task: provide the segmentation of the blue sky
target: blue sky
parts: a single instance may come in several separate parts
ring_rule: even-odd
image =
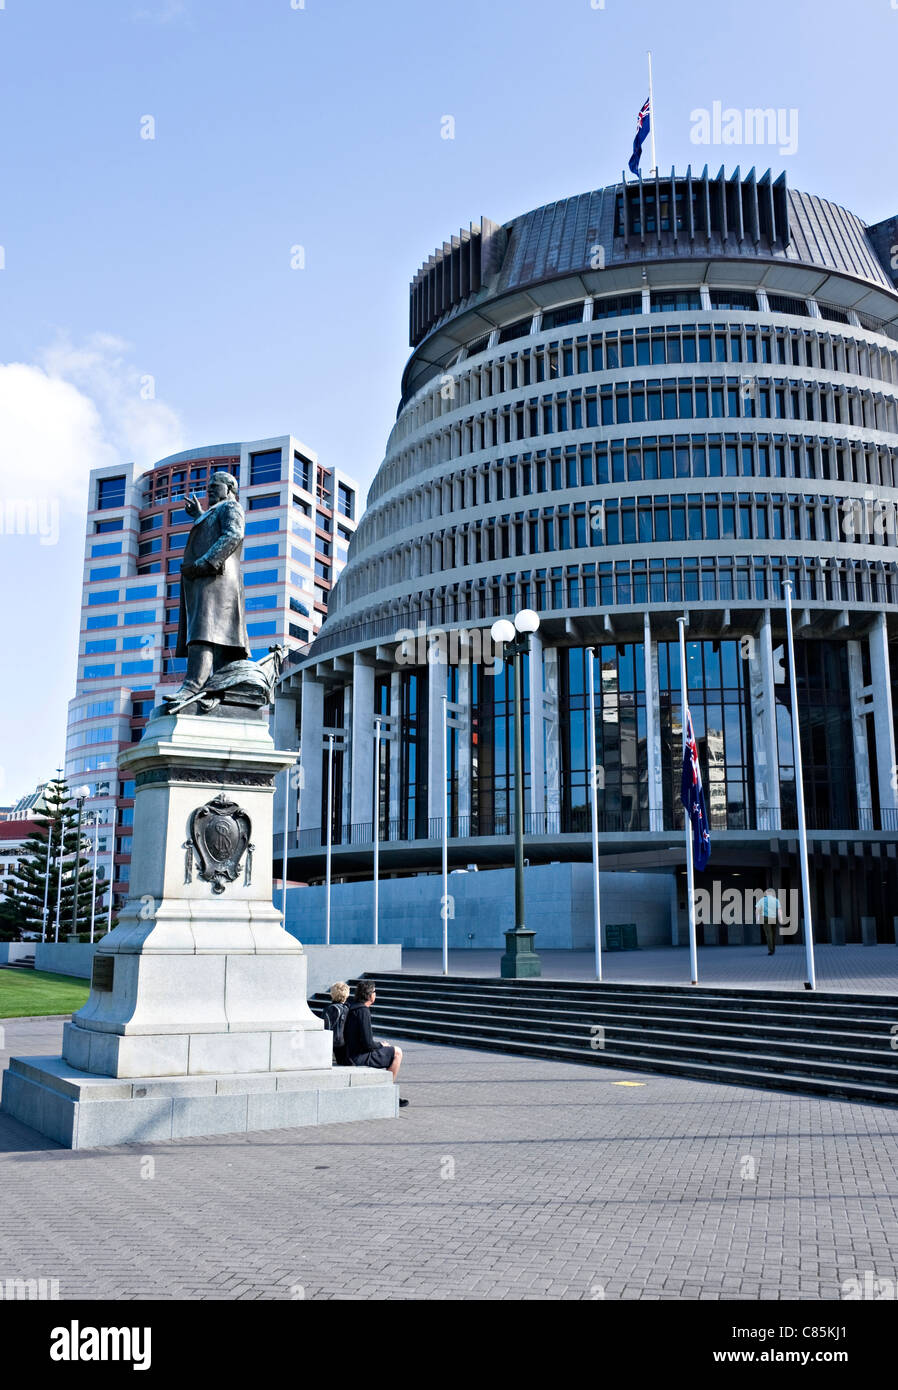
[[[0,695],[0,805],[24,792],[62,757],[66,701],[74,689],[85,475],[91,463],[134,458],[145,465],[174,448],[291,432],[367,486],[382,457],[407,356],[407,287],[421,261],[461,225],[485,215],[500,222],[540,204],[617,180],[629,155],[637,112],[647,93],[646,48],[653,47],[658,164],[786,169],[790,183],[840,201],[871,223],[898,211],[897,151],[881,108],[890,101],[898,52],[898,0],[758,0],[754,3],[599,0],[304,0],[137,0],[6,0],[0,11],[0,219],[0,486],[3,497],[57,498],[59,542],[47,545],[32,535],[0,534],[0,569],[9,658],[20,675]],[[796,153],[753,147],[698,147],[690,141],[691,113],[719,101],[726,107],[798,109]],[[304,247],[305,269],[291,269],[291,247]],[[440,138],[446,115],[454,117],[455,139]],[[140,382],[154,379],[155,398],[142,400]],[[155,139],[140,138],[147,115],[155,122]]]

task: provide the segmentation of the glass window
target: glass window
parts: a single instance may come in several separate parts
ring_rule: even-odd
[[[250,485],[277,482],[281,480],[282,455],[280,449],[276,449],[250,454]]]
[[[248,510],[256,510],[269,509],[280,505],[280,501],[279,494],[274,494],[256,495],[248,499]]]
[[[314,464],[298,452],[294,452],[293,475],[294,483],[306,491],[312,492]]]
[[[126,491],[126,477],[122,476],[98,479],[97,509],[104,510],[123,507],[125,503]]]

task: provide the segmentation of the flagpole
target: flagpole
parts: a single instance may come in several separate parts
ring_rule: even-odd
[[[375,718],[374,822],[373,829],[373,945],[379,944],[379,833],[380,811],[380,753],[382,720],[379,716]]]
[[[694,890],[694,875],[691,814],[684,806],[684,815],[687,863],[687,898],[689,930],[691,984],[698,984],[698,974]],[[678,618],[679,634],[682,707],[683,753],[685,757],[688,728],[688,709],[685,631],[685,618]]]
[[[648,51],[649,104],[649,111],[652,169],[652,175],[657,174],[657,168],[655,146],[655,108],[653,94],[652,53]],[[659,214],[656,209],[656,217]]]
[[[442,699],[442,739],[443,757],[442,762],[443,804],[442,831],[441,835],[442,847],[442,974],[447,977],[449,973],[448,942],[448,914],[449,908],[448,885],[448,817],[449,811],[447,753],[448,729],[448,697],[444,695]]]
[[[596,980],[602,982],[601,916],[600,905],[600,885],[598,819],[598,787],[595,718],[594,672],[595,648],[589,647],[587,651],[589,690],[589,750],[591,770],[592,792],[591,800],[592,814],[593,886],[594,910],[594,939]]]
[[[803,784],[803,774],[800,741],[796,671],[794,649],[792,611],[792,582],[786,581],[784,585],[786,597],[788,648],[792,719],[793,752],[800,850],[800,861],[803,898],[806,956],[808,976],[807,989],[816,989],[815,963],[808,862],[808,854]]]

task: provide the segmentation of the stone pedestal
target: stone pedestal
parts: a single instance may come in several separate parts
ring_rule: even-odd
[[[277,751],[262,719],[165,714],[152,718],[140,743],[119,756],[119,769],[136,782],[130,899],[95,954],[89,1000],[65,1027],[62,1058],[13,1059],[3,1090],[2,1109],[70,1147],[255,1129],[397,1112],[398,1097],[389,1073],[374,1072],[365,1086],[347,1069],[332,1068],[332,1038],[307,1005],[307,964],[301,943],[285,931],[272,899],[272,810],[275,775],[295,761],[295,753]],[[339,1107],[330,1092],[341,1091]]]

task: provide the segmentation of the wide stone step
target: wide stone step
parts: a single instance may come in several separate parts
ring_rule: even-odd
[[[710,1055],[735,1059],[744,1056],[761,1070],[778,1071],[786,1067],[797,1071],[830,1075],[852,1074],[886,1084],[894,1084],[898,1099],[898,1066],[882,1065],[882,1056],[859,1050],[843,1049],[826,1054],[806,1048],[758,1049],[758,1040],[719,1038],[711,1048],[706,1038],[688,1034],[669,1035],[662,1031],[650,1037],[636,1030],[623,1030],[617,1035],[606,1031],[602,1048],[591,1047],[592,1035],[582,1032],[579,1047],[576,1036],[545,1025],[527,1030],[507,1030],[500,1025],[464,1024],[435,1018],[427,1013],[394,1013],[386,1008],[377,1014],[376,1025],[380,1030],[394,1032],[438,1022],[458,1037],[470,1040],[482,1036],[503,1041],[511,1050],[521,1036],[571,1047],[575,1050],[601,1051],[613,1057],[618,1050],[655,1056],[666,1055],[703,1058]]]
[[[489,996],[496,998],[519,997],[534,1001],[543,998],[559,1001],[580,999],[601,1000],[620,998],[677,1004],[687,1007],[711,1005],[720,1009],[769,1011],[798,1006],[809,1016],[825,1013],[836,1015],[853,1014],[860,1018],[889,1014],[898,1017],[898,995],[877,996],[875,1000],[860,999],[855,995],[821,991],[720,989],[697,986],[659,986],[635,984],[527,981],[395,974],[386,972],[366,975],[376,981],[379,991],[388,987],[431,994],[436,986],[441,994]]]
[[[845,995],[808,998],[807,992],[721,994],[715,990],[583,987],[576,982],[554,982],[534,988],[531,982],[411,976],[371,975],[378,987],[373,1026],[383,1035],[596,1065],[714,1079],[724,1082],[898,1105],[898,1053],[892,1049],[894,1019],[898,1018],[898,998],[882,997],[871,1003]],[[330,998],[321,994],[309,1002],[318,1014]],[[603,1047],[593,1047],[595,1026],[604,1028]]]
[[[753,1068],[740,1058],[740,1065],[728,1065],[717,1059],[713,1061],[659,1056],[651,1057],[623,1052],[608,1056],[598,1052],[589,1057],[565,1046],[518,1041],[512,1046],[498,1042],[481,1041],[477,1044],[443,1034],[437,1028],[405,1033],[401,1036],[447,1045],[513,1052],[517,1054],[617,1068],[706,1079],[734,1085],[786,1090],[894,1105],[898,1102],[898,1089],[845,1078],[822,1077],[794,1074],[784,1071],[773,1073]]]
[[[553,1017],[548,1011],[515,1012],[492,1019],[442,1006],[437,1010],[424,1004],[386,1002],[377,1005],[375,1017],[379,1027],[387,1017],[398,1021],[436,1017],[447,1024],[475,1032],[484,1027],[494,1027],[511,1039],[534,1028],[573,1038],[582,1037],[589,1041],[599,1026],[603,1029],[606,1047],[610,1042],[644,1037],[665,1038],[707,1046],[728,1045],[736,1049],[751,1049],[766,1044],[785,1055],[802,1052],[817,1058],[847,1059],[856,1055],[893,1067],[898,1077],[898,1053],[892,1050],[889,1034],[875,1039],[849,1032],[829,1033],[824,1037],[805,1028],[769,1028],[765,1023],[695,1027],[683,1020],[674,1020],[669,1024],[663,1019],[652,1020],[650,1029],[641,1018],[616,1018],[612,1021]]]
[[[447,1017],[469,1015],[480,1017],[491,1012],[504,1018],[509,1016],[556,1019],[560,1021],[636,1021],[694,1028],[699,1031],[766,1029],[771,1037],[806,1035],[809,1040],[818,1037],[822,1030],[831,1036],[844,1034],[855,1039],[867,1038],[887,1050],[892,1046],[893,1028],[898,1028],[898,1009],[892,1017],[884,1015],[869,1018],[826,1014],[810,1018],[799,1008],[760,1015],[745,1011],[735,1016],[729,1011],[708,1008],[632,1003],[621,1000],[608,1000],[553,1003],[543,1000],[536,1002],[512,994],[508,997],[474,996],[458,998],[448,994],[440,997],[439,1007]],[[433,995],[421,990],[404,991],[392,987],[378,990],[378,1009],[418,1004],[429,1007],[434,1003]]]
[[[642,999],[604,998],[554,1002],[544,998],[532,999],[516,994],[456,994],[440,992],[438,1008],[448,1016],[460,1015],[467,1011],[478,1015],[550,1017],[559,1020],[585,1020],[589,1021],[644,1019],[646,1023],[659,1022],[671,1027],[688,1025],[698,1030],[769,1028],[771,1037],[777,1036],[777,1030],[786,1030],[789,1037],[797,1029],[815,1038],[822,1030],[829,1035],[845,1033],[858,1037],[867,1036],[891,1049],[892,1029],[898,1029],[898,1008],[870,1015],[845,1012],[811,1015],[799,1006],[760,1013],[747,1008],[737,1012],[696,1004],[650,1004]],[[434,1006],[436,997],[432,991],[390,987],[378,987],[378,1011],[386,1006],[415,1005]],[[327,1002],[327,995],[321,995],[321,1001]]]

